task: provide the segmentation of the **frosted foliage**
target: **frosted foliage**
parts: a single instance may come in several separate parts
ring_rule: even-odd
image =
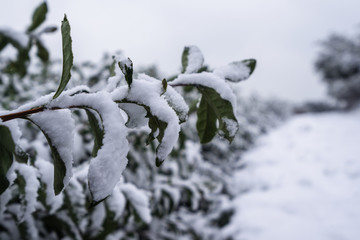
[[[96,157],[91,160],[88,175],[89,187],[95,202],[102,200],[112,193],[113,189],[119,180],[123,171],[127,164],[128,143],[126,138],[127,134],[127,128],[125,127],[124,120],[116,103],[113,102],[109,93],[104,91],[101,91],[96,93],[86,94],[81,93],[74,96],[66,96],[60,97],[51,102],[50,107],[58,107],[65,108],[74,105],[90,108],[98,112],[102,120],[104,132],[103,145],[99,150]]]
[[[217,92],[218,92],[223,99],[227,100],[232,104],[234,109],[236,109],[236,97],[233,92],[229,85],[224,79],[212,73],[204,72],[200,73],[192,74],[182,74],[178,76],[175,80],[171,82],[171,86],[182,85],[189,85],[202,86],[212,88]]]
[[[198,204],[200,199],[201,198],[199,193],[194,185],[191,181],[187,180],[178,179],[174,179],[173,181],[173,185],[175,186],[179,186],[187,189],[191,192],[192,196],[191,201],[191,206],[192,210],[196,210],[198,208]]]
[[[105,240],[114,240],[125,239],[124,232],[120,231],[115,231],[117,232],[112,233],[107,236]]]
[[[184,99],[175,89],[170,86],[168,86],[166,91],[164,94],[165,98],[168,102],[171,107],[177,112],[178,116],[181,121],[186,121],[187,119],[189,108]]]
[[[90,219],[91,223],[90,229],[97,232],[102,230],[102,225],[104,221],[106,216],[106,212],[104,202],[102,202],[96,206],[95,207],[93,213],[92,211],[91,220]]]
[[[69,200],[74,207],[74,212],[78,219],[82,219],[88,213],[87,210],[78,206],[85,206],[86,202],[86,198],[85,193],[84,193],[82,184],[78,181],[77,176],[74,176],[70,181],[69,185],[66,190],[67,196]],[[88,219],[84,219],[86,223],[86,221]]]
[[[35,114],[30,117],[30,118],[36,125],[40,127],[43,132],[48,136],[51,141],[51,143],[56,149],[65,165],[66,169],[66,173],[63,182],[65,188],[69,182],[72,175],[73,152],[74,140],[74,136],[75,122],[71,116],[70,110],[64,109],[62,110],[50,111],[46,111]]]
[[[108,82],[106,86],[106,90],[109,92],[113,91],[117,86],[120,82],[121,81],[121,77],[117,76],[113,76],[113,77],[108,78]]]
[[[5,190],[0,196],[0,220],[3,219],[4,215],[3,215],[6,209],[6,206],[9,201],[10,200],[12,196],[11,195],[11,191],[9,188]]]
[[[127,183],[120,186],[121,191],[122,191],[128,200],[129,202],[135,209],[140,218],[146,223],[150,223],[151,221],[151,216],[149,204],[149,200],[145,193],[137,188],[133,184]]]
[[[31,213],[35,211],[35,206],[37,202],[37,198],[38,194],[37,193],[39,186],[40,185],[36,175],[36,169],[31,166],[24,164],[20,164],[14,163],[16,164],[15,169],[23,178],[25,181],[25,192],[24,196],[25,204],[25,208],[23,214],[21,218],[22,220],[26,219],[31,216]]]
[[[236,79],[241,80],[246,79],[249,77],[250,73],[250,68],[245,64],[241,62],[236,62],[228,64],[228,65],[217,68],[213,71],[213,73],[222,78],[230,80],[234,80]]]
[[[116,62],[118,62],[124,66],[128,67],[126,68],[131,68],[132,63],[129,58],[128,58],[123,55],[116,55],[115,58]]]
[[[128,119],[126,125],[126,126],[130,128],[134,128],[141,127],[146,125],[148,121],[146,117],[146,110],[142,107],[135,104],[129,103],[122,103],[118,105],[121,109],[125,111],[128,117]]]
[[[171,196],[171,198],[175,206],[180,202],[180,198],[181,198],[179,189],[171,187],[171,186],[163,184],[162,183],[159,187],[161,190],[165,192]]]
[[[18,125],[18,121],[16,120],[4,122],[0,119],[0,125],[4,125],[4,126],[8,127],[11,133],[12,138],[14,142],[14,143],[18,144],[20,140],[21,134],[21,133],[20,129]],[[6,111],[0,111],[0,115],[10,114]]]
[[[119,188],[119,183],[118,186],[114,188],[113,193],[108,197],[106,201],[110,210],[115,213],[114,219],[117,220],[118,220],[124,211],[126,205],[126,201],[125,197]]]
[[[177,116],[175,112],[168,104],[164,97],[159,95],[162,93],[163,89],[162,85],[160,81],[154,82],[146,80],[135,80],[132,84],[130,89],[127,95],[124,95],[124,90],[120,88],[112,93],[112,98],[116,101],[120,101],[124,100],[138,103],[149,107],[152,115],[156,116],[160,120],[165,122],[168,124],[163,137],[162,142],[159,146],[157,150],[157,157],[163,161],[168,155],[177,142],[180,129],[179,121]]]
[[[29,41],[29,37],[25,34],[24,33],[15,31],[9,28],[0,28],[0,33],[1,33],[5,36],[16,41],[22,48],[27,48],[28,46]]]
[[[225,124],[226,128],[229,133],[230,137],[234,137],[238,129],[238,123],[236,121],[226,118],[222,118],[222,120]]]
[[[188,46],[189,50],[187,66],[185,72],[187,74],[194,73],[196,72],[203,66],[204,58],[199,48],[195,46]]]
[[[69,229],[73,234],[74,235],[76,240],[78,240],[83,239],[80,234],[78,230],[78,226],[76,226],[70,217],[64,212],[59,212],[57,215],[58,218],[63,221],[67,223],[70,227],[70,229]]]
[[[175,110],[178,115],[179,119],[182,121],[186,121],[189,109],[189,108],[181,94],[178,93],[174,88],[169,85],[168,84],[166,91],[164,92],[159,93],[164,96],[170,107],[171,107]],[[145,74],[139,74],[137,79],[140,79],[148,81],[158,85],[160,84],[160,81],[157,79],[149,76]],[[162,84],[161,87],[163,87]]]
[[[51,209],[50,213],[54,213],[55,211],[59,209],[63,202],[63,200],[62,195],[55,196],[55,193],[53,187],[54,178],[53,173],[54,175],[54,169],[53,164],[44,160],[40,158],[39,158],[35,161],[35,165],[38,169],[38,173],[41,181],[42,182],[46,185],[46,190],[45,188],[46,194],[46,204],[51,207]]]
[[[27,235],[29,238],[30,239],[39,239],[39,235],[37,227],[35,224],[34,218],[32,217],[28,217],[30,218],[26,218],[24,221],[27,227],[26,232],[27,230]]]

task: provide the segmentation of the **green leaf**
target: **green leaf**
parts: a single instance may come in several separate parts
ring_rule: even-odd
[[[13,163],[13,156],[12,152],[16,151],[15,150],[15,145],[11,135],[11,133],[7,126],[0,125],[0,194],[1,194],[9,187],[10,183],[7,178],[6,176],[8,171]]]
[[[188,58],[190,50],[190,48],[189,47],[185,47],[182,54],[182,73],[184,73],[185,72],[188,65]]]
[[[25,164],[17,164],[15,172],[17,176],[15,182],[18,187],[21,203],[21,208],[17,215],[19,222],[28,219],[35,210],[35,206],[37,202],[37,196],[38,190],[40,185],[37,176],[37,170],[33,167],[29,165]]]
[[[168,85],[166,80],[165,77],[162,81],[163,92],[160,94],[160,96],[164,94],[165,93],[167,89],[167,85]]]
[[[30,26],[29,26],[27,30],[28,32],[32,32],[34,30],[43,23],[46,18],[46,15],[48,10],[46,2],[44,2],[38,6],[34,12],[32,18],[32,22]]]
[[[0,141],[0,145],[7,149],[8,151],[13,152],[15,151],[15,144],[12,138],[12,136],[9,128],[3,125],[0,125],[0,137],[1,135]]]
[[[203,66],[204,59],[202,54],[199,48],[195,46],[188,46],[184,48],[182,55],[182,73],[187,73],[187,74],[191,73],[195,73],[199,71]]]
[[[63,65],[61,81],[59,86],[54,96],[53,95],[53,99],[57,98],[65,88],[71,77],[71,69],[73,65],[72,41],[71,39],[70,32],[70,25],[67,19],[66,15],[65,14],[61,27],[62,39],[63,59]]]
[[[43,44],[38,38],[37,40],[36,38],[35,43],[37,47],[37,55],[43,63],[45,63],[49,61],[49,53],[45,46]]]
[[[14,60],[9,62],[5,68],[4,67],[4,72],[12,74],[17,74],[21,76],[22,77],[26,75],[27,71],[27,65],[29,61],[29,45],[25,46],[21,44],[22,43],[18,41],[18,39],[13,37],[12,35],[13,34],[6,31],[0,31],[0,51],[8,44],[10,44],[15,48],[17,49],[17,58]]]
[[[218,129],[218,133],[221,135],[231,143],[238,129],[238,123],[236,118],[234,114],[234,110],[231,103],[220,96],[214,89],[201,86],[197,87],[202,94],[202,98],[199,106],[198,113],[198,117],[197,128],[201,143],[206,143],[212,140],[214,136],[214,115],[219,124]],[[205,126],[202,125],[205,124]]]
[[[214,70],[214,74],[218,75],[223,78],[229,81],[234,82],[239,82],[248,79],[255,69],[256,65],[256,60],[254,59],[248,59],[246,60],[234,62],[231,63],[226,66],[218,68]]]
[[[65,164],[56,148],[52,143],[51,139],[43,132],[47,140],[51,150],[53,160],[54,168],[54,189],[55,195],[57,195],[61,192],[64,187],[64,183],[63,183],[66,173],[66,168]]]
[[[111,77],[115,76],[116,74],[115,70],[116,60],[114,59],[114,55],[113,57],[113,61],[109,68],[110,76]]]
[[[64,179],[66,175],[66,166],[59,153],[48,134],[37,124],[32,120],[27,118],[27,120],[31,121],[34,124],[41,130],[45,137],[50,147],[50,148],[52,155],[53,162],[54,168],[54,189],[55,195],[57,195],[63,190],[64,186]]]
[[[42,30],[42,33],[52,33],[56,31],[57,31],[57,27],[55,26],[50,26],[46,27],[46,28]]]
[[[204,144],[209,142],[213,139],[216,134],[217,131],[216,122],[217,121],[216,114],[210,104],[205,99],[205,97],[202,97],[200,103],[197,113],[197,117],[198,119],[196,125],[196,126],[200,140],[200,143]]]
[[[10,44],[13,45],[16,49],[20,50],[24,48],[23,47],[19,41],[15,38],[14,38],[9,34],[5,31],[1,31],[0,29],[0,51],[8,45],[6,44]]]
[[[123,60],[118,62],[119,67],[124,75],[127,83],[130,88],[133,80],[133,64],[130,58],[127,59]]]
[[[256,60],[254,59],[249,59],[241,61],[248,67],[249,67],[250,71],[249,75],[251,75],[254,71],[256,67]]]
[[[88,117],[89,123],[93,133],[94,137],[94,144],[92,152],[92,156],[95,157],[97,156],[97,153],[103,144],[104,132],[103,128],[101,128],[102,124],[102,123],[98,121],[98,119],[92,111],[86,109],[86,112]]]
[[[26,164],[28,162],[29,156],[20,146],[16,145],[15,147],[15,151],[14,153],[16,161],[20,163],[24,163]]]
[[[162,143],[162,140],[164,136],[165,131],[167,127],[168,123],[165,122],[158,119],[159,118],[151,114],[149,109],[147,109],[147,113],[146,117],[150,119],[149,120],[148,124],[151,130],[151,132],[147,140],[147,144],[148,144],[156,138],[159,142],[159,144],[156,149],[156,153],[157,153],[159,148]],[[161,159],[157,157],[156,158],[156,166],[159,167],[163,163],[165,159]],[[157,136],[155,136],[155,133],[157,133]]]

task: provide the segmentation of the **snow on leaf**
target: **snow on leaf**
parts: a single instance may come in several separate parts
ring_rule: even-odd
[[[119,88],[112,92],[112,97],[115,102],[126,102],[135,103],[144,107],[147,112],[147,116],[149,119],[149,126],[152,130],[150,134],[150,140],[157,138],[159,140],[159,144],[156,150],[156,159],[157,165],[161,164],[171,152],[177,141],[180,129],[179,120],[174,110],[169,105],[163,96],[160,96],[163,88],[161,81],[152,81],[148,79],[137,80],[134,80],[128,92],[124,91],[124,88]]]
[[[128,117],[128,119],[126,123],[126,126],[130,128],[135,128],[143,126],[147,124],[146,114],[147,114],[145,109],[143,107],[136,104],[130,103],[120,103],[119,106],[121,109],[125,111]]]
[[[120,219],[120,218],[123,213],[125,209],[126,204],[126,200],[124,195],[120,190],[120,186],[119,184],[114,188],[113,192],[106,201],[108,205],[109,209],[109,210],[113,212],[115,216],[114,215],[114,220],[116,220]]]
[[[149,204],[149,200],[146,194],[134,185],[130,183],[125,183],[120,186],[120,189],[123,193],[128,201],[134,208],[136,212],[143,222],[147,223],[148,225],[151,221],[151,212]]]
[[[188,46],[184,48],[182,55],[182,73],[184,73],[188,74],[197,72],[203,65],[204,59],[202,54],[199,48],[195,46]]]
[[[21,32],[17,32],[11,29],[5,28],[0,28],[0,50],[5,47],[8,43],[12,44],[15,48],[20,49],[18,50],[27,48],[29,41],[29,37],[25,34]]]
[[[82,93],[72,96],[66,94],[51,102],[48,107],[55,107],[66,108],[74,105],[82,108],[95,110],[101,118],[104,132],[103,144],[97,153],[97,156],[91,160],[88,175],[88,181],[90,190],[95,204],[103,200],[112,193],[113,189],[119,180],[123,171],[127,164],[128,142],[126,138],[127,134],[127,129],[125,126],[124,120],[116,103],[112,101],[110,93],[103,91],[95,93]]]
[[[45,183],[46,203],[49,207],[50,205],[50,213],[54,213],[56,210],[60,208],[63,203],[63,200],[62,195],[55,196],[54,187],[53,189],[54,179],[53,173],[54,171],[54,167],[51,163],[44,160],[40,158],[39,158],[35,161],[35,165],[38,169],[38,172],[40,180],[44,185]]]
[[[104,130],[102,125],[101,120],[98,116],[98,114],[96,111],[88,109],[86,109],[86,113],[88,117],[89,123],[93,133],[94,137],[94,144],[92,152],[92,156],[95,157],[96,157],[98,151],[101,147],[103,144]]]
[[[60,226],[67,226],[63,228],[67,229],[66,230],[66,234],[72,239],[74,239],[78,240],[83,239],[80,234],[79,229],[79,228],[66,213],[67,212],[61,211],[56,215],[55,219],[51,219],[54,221]]]
[[[212,140],[215,135],[216,120],[219,122],[218,131],[225,138],[231,142],[237,130],[238,126],[236,117],[233,110],[236,109],[236,98],[230,87],[225,81],[225,80],[211,73],[203,72],[204,73],[192,74],[183,74],[178,76],[171,84],[173,86],[195,86],[202,93],[202,97],[200,103],[198,111],[198,117],[197,128],[201,143],[206,143]],[[224,118],[228,119],[233,121],[223,121]]]
[[[232,82],[237,82],[245,80],[251,75],[255,68],[256,64],[256,60],[252,59],[248,59],[242,61],[234,62],[222,67],[217,68],[212,72],[216,75]]]
[[[133,79],[133,64],[129,57],[125,59],[119,59],[118,62],[119,67],[124,75],[127,83],[129,87],[131,86]]]
[[[180,123],[185,122],[187,118],[189,110],[189,108],[181,94],[180,94],[172,87],[166,82],[166,84],[164,83],[165,79],[162,82],[163,90],[160,96],[164,96],[165,100],[168,102],[169,106],[173,108],[173,109],[179,117]],[[159,82],[159,80],[149,76],[145,74],[139,74],[139,79],[143,79],[150,82],[157,83]]]
[[[222,78],[212,73],[206,72],[201,72],[203,73],[187,74],[180,74],[177,78],[172,81],[170,85],[173,86],[202,86],[210,88],[212,88],[218,92],[222,98],[230,102],[233,106],[236,106],[236,98],[232,90],[227,82]],[[235,107],[233,108],[236,109]]]
[[[234,113],[234,109],[230,102],[220,97],[220,96],[214,89],[203,87],[198,87],[198,88],[202,94],[202,98],[201,101],[205,100],[206,104],[201,105],[201,102],[199,108],[198,113],[202,112],[202,115],[198,114],[198,120],[197,126],[198,130],[206,131],[208,130],[200,127],[198,127],[201,123],[199,121],[203,121],[203,117],[208,117],[212,118],[208,114],[214,114],[219,122],[218,130],[220,134],[231,143],[238,129],[238,125],[236,117]],[[209,138],[205,139],[201,139],[201,142],[203,143],[207,142],[204,140],[212,140]],[[205,112],[200,108],[206,108]],[[203,133],[199,132],[200,137]],[[204,115],[208,113],[207,116]]]
[[[74,142],[74,135],[75,123],[71,116],[70,110],[64,109],[65,110],[47,111],[41,112],[33,115],[29,118],[33,123],[39,127],[44,134],[48,142],[51,149],[53,159],[54,167],[54,190],[56,195],[60,193],[64,187],[66,187],[72,175],[73,150]]]
[[[75,176],[71,179],[67,188],[65,189],[64,194],[64,199],[65,205],[69,212],[71,212],[71,217],[74,223],[76,224],[80,224],[81,222],[88,213],[88,212],[85,206],[86,204],[86,198],[83,184],[79,181],[77,173],[75,173]]]
[[[19,233],[21,237],[15,239],[40,239],[39,238],[39,230],[36,225],[35,222],[34,217],[30,215],[29,217],[23,220],[20,224],[18,222],[17,224],[19,227]],[[12,238],[14,239],[16,238]]]
[[[180,122],[181,123],[186,121],[188,116],[189,108],[184,99],[175,89],[168,85],[167,90],[164,94],[165,99],[168,103],[170,107],[172,107],[174,111],[175,111],[179,118]]]
[[[40,185],[36,175],[36,169],[33,167],[25,164],[21,164],[15,163],[15,172],[16,172],[18,176],[17,177],[18,184],[20,191],[23,195],[23,202],[25,202],[21,205],[24,206],[23,213],[22,211],[22,216],[20,216],[20,221],[22,221],[27,218],[31,216],[31,213],[35,211],[35,207],[37,202],[37,196],[38,196],[37,192],[39,188]]]
[[[95,237],[97,233],[102,231],[103,229],[103,227],[102,227],[106,217],[106,211],[104,202],[100,202],[96,207],[95,205],[94,210],[91,215],[90,224],[91,234],[94,238]]]

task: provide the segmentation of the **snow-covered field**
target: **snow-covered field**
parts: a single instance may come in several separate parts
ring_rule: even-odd
[[[235,235],[236,239],[253,240],[360,240],[360,108],[352,112],[336,113],[311,114],[296,116],[281,127],[260,139],[256,147],[242,158],[247,167],[238,172],[234,180],[234,188],[238,189],[239,196],[231,202],[237,210],[230,225],[223,229],[224,239],[227,234]]]

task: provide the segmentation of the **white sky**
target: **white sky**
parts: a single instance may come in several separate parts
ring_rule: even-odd
[[[334,32],[349,34],[354,33],[360,21],[360,0],[206,0],[101,0],[63,0],[61,1],[48,1],[49,11],[47,24],[60,25],[64,12],[68,17],[72,28],[73,48],[75,61],[91,60],[99,61],[105,51],[112,53],[119,49],[132,59],[135,65],[148,65],[154,63],[163,71],[170,74],[179,71],[181,52],[185,45],[197,45],[202,51],[208,64],[213,67],[226,64],[232,61],[253,58],[258,59],[258,65],[254,74],[247,82],[241,83],[244,93],[255,91],[261,95],[278,97],[295,101],[324,98],[324,90],[319,77],[314,71],[313,65],[318,49],[318,42]],[[2,2],[0,10],[0,27],[9,26],[19,30],[24,29],[30,22],[32,11],[42,1],[38,0],[14,0]],[[44,39],[55,56],[61,57],[61,38],[59,32]]]

